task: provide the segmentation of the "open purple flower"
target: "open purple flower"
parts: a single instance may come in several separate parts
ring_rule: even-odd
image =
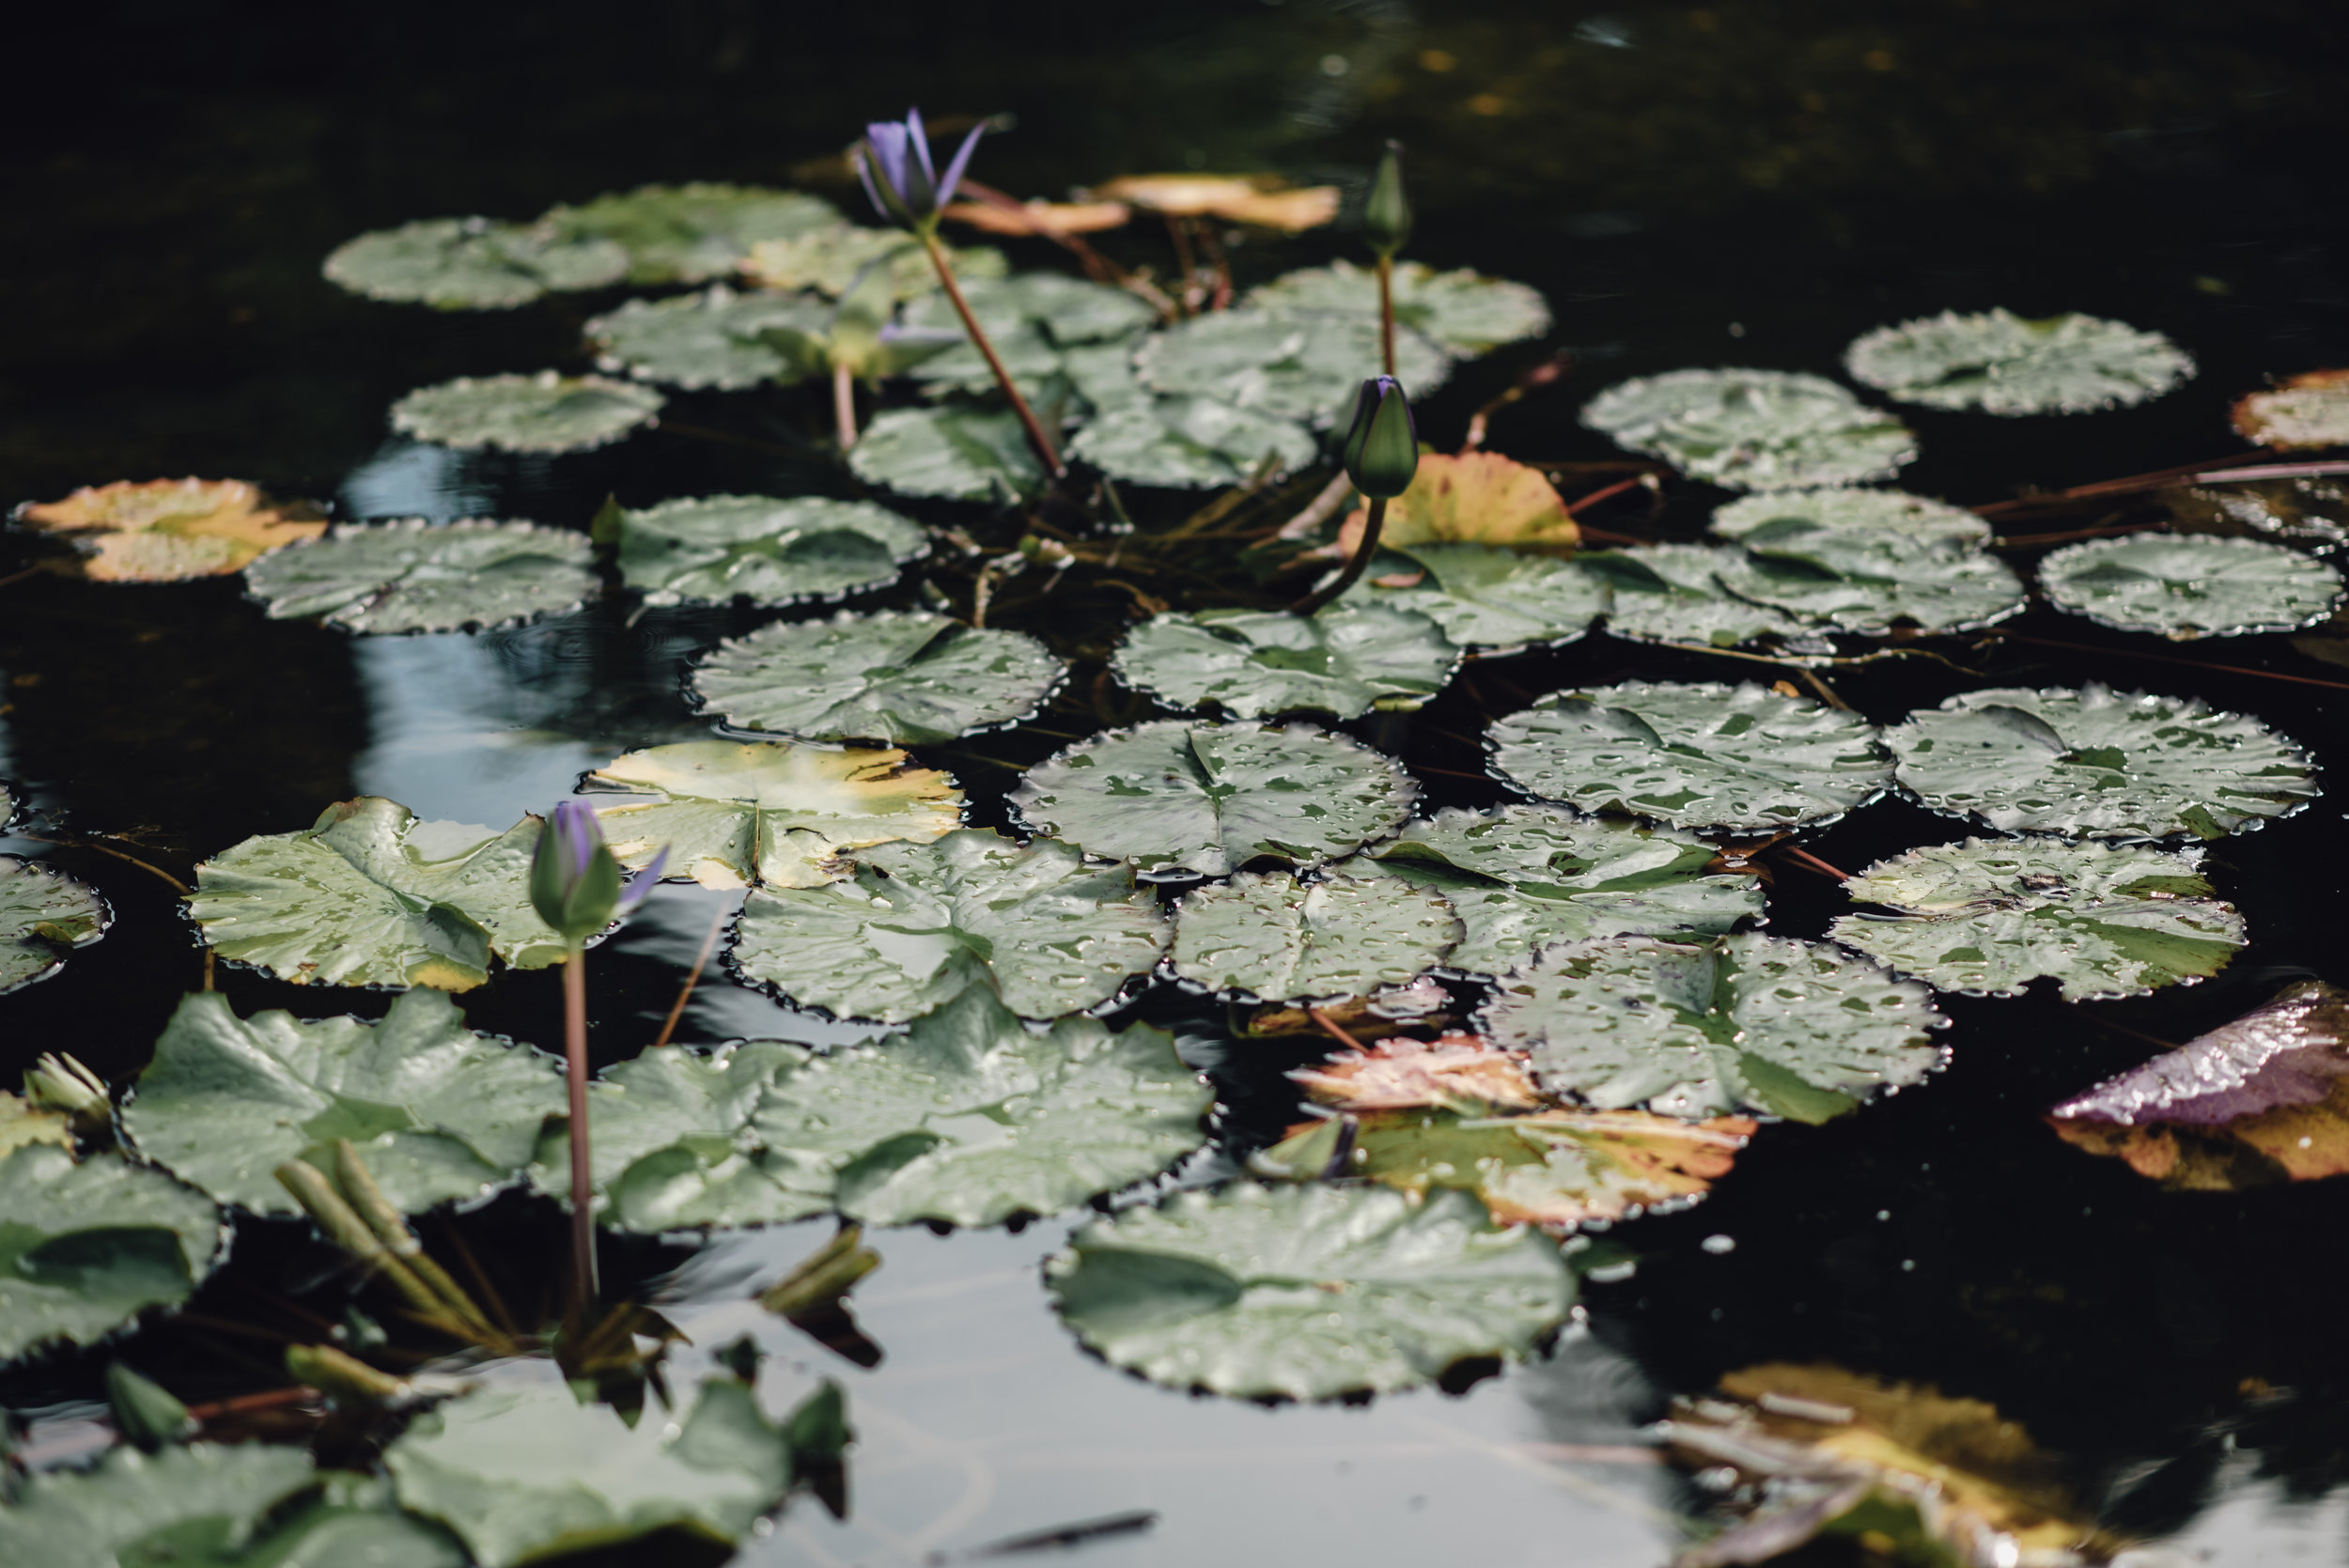
[[[866,127],[866,138],[851,154],[875,210],[885,219],[906,228],[924,232],[936,226],[940,210],[950,201],[985,126],[974,126],[955,155],[941,180],[934,167],[919,109],[910,109],[904,122],[873,122]]]
[[[587,801],[574,799],[558,803],[540,834],[532,863],[530,891],[533,907],[544,921],[569,942],[580,943],[631,911],[661,877],[667,852],[665,847],[632,879],[625,878],[622,868],[606,845],[596,811]]]

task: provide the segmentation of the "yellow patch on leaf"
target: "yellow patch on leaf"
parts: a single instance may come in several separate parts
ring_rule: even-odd
[[[250,482],[187,479],[88,486],[57,502],[27,505],[19,510],[18,520],[39,530],[70,536],[89,554],[84,571],[93,580],[116,582],[169,582],[236,573],[270,550],[323,534],[327,523],[305,509],[269,503]]]
[[[1328,186],[1291,188],[1274,176],[1221,176],[1202,174],[1166,174],[1123,177],[1097,187],[1092,194],[1100,200],[1120,202],[1174,216],[1210,216],[1239,224],[1294,233],[1327,225],[1336,218],[1340,205],[1340,190]]]
[[[60,1112],[35,1109],[22,1096],[0,1091],[0,1157],[35,1143],[49,1143],[70,1150],[73,1145],[69,1128],[70,1117]]]
[[[1381,534],[1382,544],[1399,547],[1420,544],[1472,543],[1546,553],[1569,551],[1579,545],[1580,536],[1562,496],[1542,472],[1495,453],[1473,452],[1461,455],[1423,454],[1410,487],[1389,505]],[[1350,557],[1366,521],[1366,511],[1357,511],[1341,526],[1340,548]]]

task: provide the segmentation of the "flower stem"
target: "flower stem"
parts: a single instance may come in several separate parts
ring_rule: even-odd
[[[1395,335],[1392,282],[1392,263],[1391,256],[1383,252],[1377,256],[1377,272],[1379,293],[1382,364],[1384,372],[1389,377],[1396,376]]]
[[[1302,616],[1310,616],[1346,592],[1359,580],[1378,545],[1388,503],[1384,497],[1369,500],[1364,527],[1356,550],[1338,577],[1330,584],[1302,598],[1290,606],[1291,613]]]
[[[833,409],[839,447],[844,454],[854,445],[857,438],[853,371],[846,363],[834,365],[832,368],[832,390]]]
[[[1066,471],[1054,445],[1017,387],[962,294],[944,249],[933,233],[926,232],[921,236],[942,287],[972,340],[982,354],[1022,425],[1028,443],[1050,477],[1058,478]]]
[[[564,964],[564,984],[574,1267],[573,1289],[577,1312],[584,1313],[598,1294],[587,1100],[586,1016],[583,944],[574,942]]]

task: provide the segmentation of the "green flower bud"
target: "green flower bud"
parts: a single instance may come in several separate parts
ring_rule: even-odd
[[[186,1405],[161,1387],[117,1361],[109,1363],[104,1375],[107,1393],[117,1429],[127,1441],[150,1453],[193,1436],[197,1428]]]
[[[1404,493],[1415,475],[1420,458],[1415,427],[1406,392],[1392,377],[1379,376],[1363,381],[1343,449],[1345,470],[1359,492],[1372,499],[1389,499]]]
[[[37,1108],[67,1113],[76,1118],[103,1122],[112,1109],[106,1084],[70,1054],[44,1053],[23,1078],[25,1097]]]
[[[1412,224],[1411,210],[1405,192],[1401,166],[1402,144],[1390,140],[1387,145],[1367,196],[1361,218],[1363,234],[1375,253],[1385,257],[1392,257],[1408,241]]]

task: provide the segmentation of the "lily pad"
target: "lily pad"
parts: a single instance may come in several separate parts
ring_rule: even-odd
[[[733,272],[757,241],[805,234],[839,224],[837,210],[819,198],[795,192],[698,182],[678,186],[647,185],[625,194],[610,194],[582,205],[556,207],[541,222],[560,233],[618,243],[628,258],[628,281],[636,284],[698,283]]]
[[[1879,862],[1845,882],[1844,890],[1855,902],[1884,905],[1891,915],[1842,915],[1829,930],[1832,938],[1944,990],[1981,995],[2020,995],[2036,977],[2054,976],[2069,1001],[2132,996],[2214,974],[2247,942],[2245,923],[2232,907],[2216,899],[2199,869],[2201,851],[2039,841],[1969,841],[1927,847]]]
[[[867,267],[881,263],[896,298],[913,299],[938,288],[935,270],[918,239],[899,229],[867,227],[842,222],[754,243],[739,266],[743,274],[761,287],[781,290],[812,289],[835,299],[848,292]],[[958,282],[966,286],[1004,276],[1009,269],[1002,253],[988,247],[949,250]]]
[[[775,330],[819,334],[829,326],[832,307],[807,296],[757,291],[739,293],[722,284],[698,293],[655,301],[630,300],[615,311],[587,321],[584,332],[603,369],[689,389],[738,390],[765,383],[792,384],[818,373],[823,366],[763,335]]]
[[[421,441],[463,449],[493,448],[518,452],[551,454],[590,449],[613,442],[651,423],[665,401],[661,395],[640,385],[596,376],[564,377],[550,369],[535,375],[513,374],[484,378],[462,377],[410,393],[392,405],[392,428]]]
[[[415,520],[340,525],[325,536],[257,560],[247,570],[247,585],[275,620],[319,615],[327,625],[356,632],[395,633],[485,629],[577,610],[597,588],[590,540],[579,534],[528,523],[470,519],[442,525]]]
[[[1294,234],[1334,222],[1341,208],[1342,193],[1337,186],[1291,187],[1276,175],[1230,176],[1202,173],[1122,176],[1097,188],[1092,194],[1108,201],[1128,202],[1143,210],[1181,216],[1213,216],[1229,222]]]
[[[1112,1364],[1165,1385],[1249,1398],[1322,1399],[1357,1391],[1391,1392],[1434,1380],[1459,1360],[1487,1357],[1524,1358],[1568,1313],[1574,1295],[1571,1274],[1553,1242],[1529,1228],[1495,1228],[1481,1204],[1465,1194],[1440,1191],[1419,1203],[1387,1188],[1315,1185],[1271,1188],[1242,1182],[1214,1194],[1192,1191],[1086,1224],[1045,1268],[1062,1317],[1083,1343]]]
[[[1916,534],[1865,534],[1784,519],[1748,531],[1742,538],[1743,552],[1727,555],[1715,566],[1718,580],[1733,595],[1788,613],[1817,629],[1881,635],[1901,625],[1927,634],[1976,629],[2012,616],[2026,608],[2024,584],[2004,563],[1973,545]]]
[[[2294,630],[2327,618],[2341,597],[2342,578],[2333,567],[2281,545],[2246,538],[2185,537],[2152,534],[2085,541],[2052,552],[2037,565],[2040,582],[2051,604],[2118,629],[2159,632],[2175,640]]]
[[[666,847],[671,875],[691,876],[708,888],[733,888],[756,880],[771,887],[812,888],[848,874],[838,858],[849,850],[897,841],[929,843],[958,827],[962,798],[948,774],[914,767],[905,753],[894,749],[848,751],[806,744],[710,740],[666,745],[630,753],[589,776],[589,784],[632,791],[637,798],[597,805],[613,851],[630,869],[642,867]]]
[[[1246,1000],[1269,1001],[1352,997],[1405,982],[1443,961],[1461,938],[1463,925],[1443,894],[1424,888],[1399,889],[1391,881],[1332,875],[1304,885],[1288,873],[1238,874],[1228,882],[1193,889],[1179,905],[1172,957],[1174,971],[1184,980]]]
[[[1751,495],[1725,505],[1713,513],[1710,531],[1723,539],[1743,540],[1751,536],[1770,536],[1796,524],[1867,536],[1895,536],[1980,545],[1992,538],[1990,524],[1972,511],[1897,489],[1834,487]]]
[[[399,995],[381,1022],[346,1017],[304,1021],[276,1010],[240,1019],[220,992],[186,996],[166,1027],[121,1119],[139,1152],[220,1201],[270,1215],[301,1212],[272,1173],[278,1164],[301,1157],[327,1169],[336,1139],[350,1139],[387,1199],[409,1212],[480,1196],[516,1176],[529,1162],[545,1119],[564,1113],[563,1064],[555,1059],[467,1030],[456,1004],[441,992],[422,988]]]
[[[2166,336],[2112,320],[2072,313],[2031,320],[1997,309],[1967,315],[1951,312],[1877,329],[1856,339],[1845,351],[1845,365],[1853,378],[1904,401],[1944,410],[1974,410],[2000,415],[2087,412],[2140,403],[2172,390],[2194,374],[2194,361]]]
[[[1362,378],[1380,365],[1379,330],[1375,311],[1357,318],[1324,318],[1246,307],[1197,316],[1144,339],[1134,361],[1143,383],[1159,392],[1203,396],[1324,428],[1346,415]],[[1414,398],[1424,398],[1447,380],[1451,362],[1442,349],[1405,328],[1396,334],[1396,374]]]
[[[272,505],[249,482],[192,479],[126,482],[79,489],[60,502],[21,505],[13,518],[20,525],[67,536],[88,554],[83,572],[96,581],[161,582],[230,574],[281,546],[318,536],[327,528],[323,519],[290,515],[297,509]]]
[[[1325,609],[1310,618],[1281,612],[1225,610],[1162,613],[1128,630],[1111,660],[1111,668],[1127,685],[1182,709],[1213,705],[1240,718],[1260,718],[1308,709],[1348,720],[1371,711],[1413,711],[1442,689],[1459,660],[1460,651],[1427,616],[1374,602],[1349,601]]]
[[[2093,684],[2082,689],[1996,689],[1960,693],[1882,732],[1897,761],[1897,780],[1932,809],[1972,815],[2002,831],[2052,832],[2107,838],[2155,838],[2185,833],[2214,840],[2296,812],[2319,793],[2309,758],[2295,744],[2247,716],[2213,710],[2198,699],[2111,691]]]
[[[1744,556],[1733,547],[1687,544],[1668,544],[1580,554],[1573,564],[1604,584],[1609,597],[1606,626],[1610,634],[1635,641],[1730,647],[1760,638],[1795,636],[1807,629],[1804,621],[1787,612],[1756,604],[1728,592],[1721,578],[1742,567]]]
[[[1187,489],[1230,486],[1250,478],[1270,458],[1275,476],[1308,468],[1319,455],[1319,442],[1302,424],[1202,396],[1151,396],[1144,393],[1136,406],[1112,409],[1089,421],[1069,444],[1067,456],[1098,468],[1112,478],[1141,485]]]
[[[960,403],[930,407],[888,410],[877,415],[848,454],[850,470],[862,480],[910,495],[980,502],[1008,502],[1035,490],[1044,478],[1042,468],[1029,449],[1016,414]]]
[[[1773,829],[1832,820],[1883,791],[1892,774],[1869,724],[1858,715],[1754,685],[1636,683],[1553,693],[1530,708],[1497,721],[1487,733],[1495,771],[1529,794],[1593,812],[1610,811],[1656,818],[1682,828]]]
[[[550,225],[502,223],[477,218],[425,220],[362,235],[336,248],[324,261],[323,275],[347,290],[373,300],[427,304],[443,310],[512,308],[532,302],[547,292],[600,288],[621,281],[630,269],[627,250],[606,239],[564,233]]]
[[[70,1151],[75,1147],[70,1115],[59,1110],[37,1109],[23,1096],[0,1091],[0,1157],[34,1144],[47,1144]]]
[[[151,1307],[182,1303],[210,1272],[222,1247],[219,1216],[211,1201],[161,1172],[106,1155],[77,1164],[67,1149],[37,1142],[0,1158],[0,1361],[55,1342],[91,1343]]]
[[[112,921],[111,911],[99,894],[71,877],[38,862],[12,856],[0,856],[0,995],[56,973],[70,952],[100,939]]]
[[[1868,407],[1839,384],[1807,373],[1748,369],[1694,369],[1629,380],[1610,388],[1584,408],[1580,421],[1628,449],[1661,458],[1689,476],[1741,489],[1765,490],[1855,484],[1889,478],[1918,455],[1913,435],[1890,415]]]
[[[987,831],[959,831],[929,842],[879,845],[855,852],[852,875],[828,885],[764,889],[746,900],[732,956],[743,974],[837,1014],[901,1022],[931,1011],[974,986],[992,989],[1017,1013],[1043,1019],[1091,1008],[1114,997],[1128,977],[1152,969],[1167,941],[1167,926],[1154,897],[1125,866],[1089,865],[1074,847],[1044,839],[1024,846]]]
[[[1380,532],[1381,548],[1405,551],[1429,544],[1485,544],[1525,550],[1570,550],[1579,542],[1579,531],[1561,496],[1543,472],[1494,453],[1475,452],[1457,455],[1423,454],[1409,487],[1390,504]],[[1349,555],[1357,549],[1367,510],[1349,515],[1339,533],[1340,549]]]
[[[1034,831],[1059,837],[1092,854],[1129,860],[1145,873],[1222,876],[1261,856],[1302,867],[1336,857],[1389,831],[1407,815],[1416,790],[1398,763],[1357,742],[1304,724],[1212,723],[1172,719],[1097,736],[1031,768],[1009,796],[1011,810]]]
[[[2315,449],[2349,443],[2349,370],[2325,369],[2291,377],[2271,390],[2249,394],[2236,401],[2231,411],[2233,427],[2247,440],[2280,450]]]
[[[721,496],[669,500],[641,510],[621,509],[599,522],[599,540],[614,545],[623,581],[656,605],[743,598],[774,605],[830,599],[894,582],[903,565],[928,552],[928,538],[918,524],[875,503],[812,497]]]
[[[1550,328],[1551,315],[1540,292],[1527,286],[1462,270],[1439,272],[1421,263],[1406,261],[1392,267],[1392,310],[1398,326],[1419,334],[1448,354],[1463,358],[1479,356],[1506,343],[1540,336]],[[1379,296],[1376,271],[1340,259],[1328,266],[1293,272],[1252,290],[1242,303],[1278,314],[1375,321],[1378,318]]]
[[[1148,329],[1157,318],[1152,306],[1128,290],[1053,272],[1031,272],[1000,278],[972,278],[964,289],[966,301],[1014,377],[1023,387],[1061,367],[1060,350],[1078,345],[1123,342]],[[997,384],[988,365],[969,339],[960,317],[941,292],[932,292],[911,302],[903,313],[906,331],[945,338],[954,345],[917,365],[912,373],[917,380],[935,387],[984,393]]]
[[[1577,815],[1557,807],[1518,804],[1480,812],[1454,808],[1405,825],[1394,836],[1338,867],[1357,877],[1392,877],[1443,894],[1464,924],[1464,936],[1443,962],[1455,971],[1495,976],[1530,958],[1535,949],[1561,940],[1624,935],[1714,937],[1763,913],[1764,895],[1754,877],[1710,873],[1716,850],[1689,833]]]
[[[941,741],[1032,718],[1065,676],[1066,667],[1034,638],[1013,630],[979,629],[928,612],[885,612],[863,615],[843,612],[830,621],[776,624],[723,644],[701,662],[692,680],[697,697],[731,725],[819,739],[876,739],[900,744]]]
[[[1454,644],[1501,650],[1565,644],[1580,638],[1610,604],[1608,580],[1576,562],[1480,544],[1419,544],[1396,551],[1397,557],[1420,574],[1408,586],[1388,586],[1389,574],[1377,571],[1346,601],[1392,606],[1427,616]]]

